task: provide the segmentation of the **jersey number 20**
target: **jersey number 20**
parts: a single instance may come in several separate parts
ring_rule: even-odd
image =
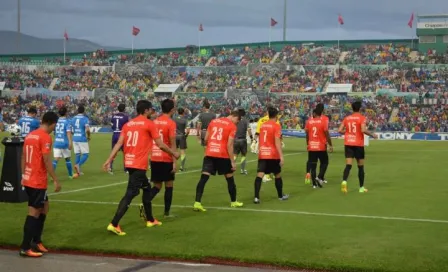
[[[133,131],[135,132],[129,131],[126,135],[127,137],[126,146],[129,147],[131,146],[134,147],[137,145],[139,135],[138,131]]]

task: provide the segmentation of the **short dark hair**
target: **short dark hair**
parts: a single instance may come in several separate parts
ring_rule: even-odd
[[[362,105],[361,101],[357,101],[352,103],[352,108],[353,112],[359,112],[362,106]]]
[[[209,102],[206,100],[203,102],[203,107],[206,109],[210,109],[210,105],[211,106]]]
[[[320,114],[321,116],[324,110],[324,104],[320,103],[318,105],[317,103],[315,110],[316,114],[320,116]]]
[[[240,117],[242,117],[246,116],[246,113],[244,109],[241,108],[239,109],[238,110]]]
[[[277,117],[277,116],[279,112],[277,108],[270,106],[267,111],[268,111],[268,115],[270,119],[273,118]]]
[[[178,108],[178,114],[182,115],[183,113],[184,115],[185,110],[182,108]]]
[[[162,113],[169,113],[172,109],[173,111],[175,104],[174,106],[174,101],[170,99],[166,99],[161,102]]]
[[[241,116],[239,110],[235,110],[231,111],[231,112],[229,116],[235,117],[239,117],[240,120],[241,118]]]
[[[126,105],[122,103],[120,104],[119,104],[117,108],[119,112],[124,112],[126,108]]]
[[[47,112],[43,115],[42,120],[42,124],[48,125],[52,125],[56,123],[57,123],[59,118],[55,112]]]
[[[146,110],[148,110],[152,108],[152,105],[150,101],[146,100],[140,100],[137,102],[136,109],[136,110],[139,115],[144,114]]]
[[[32,114],[37,114],[37,110],[36,107],[32,106],[30,108],[29,106],[27,113]]]
[[[84,105],[79,105],[78,108],[78,110],[77,110],[79,114],[83,114],[85,112],[85,108]]]
[[[64,106],[63,106],[59,108],[58,112],[60,116],[66,116],[67,112],[67,108]]]

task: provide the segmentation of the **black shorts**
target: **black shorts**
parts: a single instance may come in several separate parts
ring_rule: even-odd
[[[25,186],[25,190],[27,195],[28,195],[28,206],[38,209],[43,208],[46,201],[48,201],[47,190],[48,189],[38,189],[30,187]]]
[[[365,150],[363,146],[347,146],[346,144],[345,149],[345,158],[354,158],[358,160],[364,159],[365,157]]]
[[[183,150],[187,149],[187,143],[186,136],[184,135],[180,135],[176,136],[176,148]]]
[[[328,164],[329,160],[328,153],[327,151],[308,151],[308,161],[313,163],[317,163],[319,160],[321,164]]]
[[[237,155],[241,153],[242,155],[246,155],[247,153],[247,139],[235,139],[234,144],[234,154]]]
[[[259,159],[258,161],[257,172],[259,173],[261,172],[267,174],[277,174],[281,173],[280,159]]]
[[[202,172],[204,172],[208,173],[212,175],[216,175],[217,172],[218,174],[219,175],[224,175],[228,174],[233,173],[231,162],[231,160],[227,158],[220,158],[205,156],[203,160]]]
[[[202,146],[206,146],[205,139],[206,134],[207,130],[208,129],[202,129],[201,132],[201,144]]]
[[[175,179],[175,174],[171,171],[173,171],[173,163],[171,162],[155,162],[151,161],[150,163],[151,167],[151,182],[159,182],[174,181]]]
[[[127,189],[133,191],[139,192],[140,189],[149,188],[151,188],[149,182],[149,181],[146,175],[146,170],[137,169],[131,168],[127,168],[129,175],[128,181],[128,185]]]

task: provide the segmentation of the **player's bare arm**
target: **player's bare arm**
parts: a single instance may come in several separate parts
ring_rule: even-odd
[[[160,138],[154,140],[156,145],[163,151],[171,155],[174,159],[178,159],[180,156],[178,152],[176,151],[174,151],[164,143],[162,141]],[[175,145],[174,146],[175,148]]]
[[[103,165],[103,170],[107,172],[108,170],[109,172],[110,164],[115,158],[117,154],[121,148],[124,142],[124,136],[120,135],[120,136],[116,144],[111,152],[109,157]]]
[[[71,150],[72,150],[73,143],[72,138],[73,137],[71,131],[67,131],[66,134],[67,132],[67,136],[69,144],[68,149]]]
[[[198,121],[196,127],[198,140],[200,141],[201,139],[201,131],[202,123]]]
[[[227,145],[227,149],[229,156],[230,161],[231,159],[232,169],[233,170],[237,169],[236,168],[236,165],[234,157],[234,138],[229,136]]]
[[[305,128],[305,133],[306,143],[307,147],[309,143],[309,132],[308,128]]]
[[[204,140],[205,145],[207,145],[208,140],[209,136],[209,132],[207,129]]]
[[[378,137],[375,133],[373,133],[368,130],[367,129],[366,125],[365,124],[361,124],[361,130],[363,134],[364,132],[364,134],[374,138],[375,139],[379,138]]]
[[[328,146],[329,147],[328,150],[330,153],[333,152],[333,147],[332,140],[330,136],[330,134],[328,130],[324,130],[326,131],[324,132],[327,140]]]
[[[170,136],[170,143],[171,149],[173,153],[177,152],[176,141],[176,136]],[[173,168],[172,172],[174,173],[176,172],[177,158],[176,159],[173,155]]]
[[[190,128],[186,128],[185,135],[185,137],[188,137],[190,133]]]
[[[343,121],[339,127],[338,132],[338,133],[343,134],[345,133],[345,127]]]
[[[55,189],[54,190],[55,192],[59,192],[61,190],[61,186],[55,173],[54,170],[52,163],[52,157],[50,153],[46,153],[48,154],[43,154],[43,157],[46,169],[48,173],[52,179],[54,184]]]
[[[90,132],[90,127],[87,126],[86,128],[86,132],[87,140],[90,141],[91,131]]]
[[[280,137],[275,137],[275,145],[278,153],[280,157],[280,166],[283,166],[284,162],[284,158],[282,148],[282,142]]]

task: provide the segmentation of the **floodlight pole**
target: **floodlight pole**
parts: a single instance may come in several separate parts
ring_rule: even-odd
[[[17,0],[17,53],[20,53],[21,49],[20,50],[21,30],[21,0]]]
[[[284,0],[284,12],[283,16],[284,14],[283,23],[283,41],[286,41],[286,36],[287,20],[287,0]]]

